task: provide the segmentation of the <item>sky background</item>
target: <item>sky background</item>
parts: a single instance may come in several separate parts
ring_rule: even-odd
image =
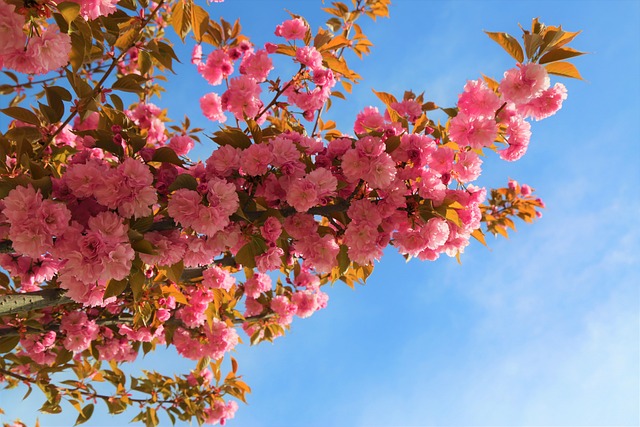
[[[375,46],[371,56],[349,62],[364,78],[347,102],[338,102],[326,117],[337,121],[340,128],[349,133],[357,112],[367,105],[380,105],[370,88],[400,95],[406,89],[427,93],[425,98],[445,106],[454,105],[466,81],[484,74],[499,79],[515,62],[481,31],[506,31],[520,38],[519,23],[528,28],[533,17],[571,31],[584,30],[571,46],[592,53],[573,60],[586,81],[551,77],[565,84],[570,92],[560,113],[533,125],[532,141],[527,155],[515,164],[487,158],[479,184],[489,187],[505,186],[509,177],[532,186],[547,205],[543,218],[533,225],[518,224],[518,230],[509,240],[488,238],[489,250],[476,242],[465,250],[461,265],[446,256],[435,262],[406,261],[390,248],[366,285],[353,291],[340,282],[329,290],[329,306],[308,319],[296,319],[288,336],[256,347],[238,346],[235,355],[244,378],[254,391],[228,426],[630,426],[640,424],[640,230],[638,226],[640,166],[638,127],[640,114],[640,1],[425,1],[395,0],[390,19],[360,22]],[[211,17],[241,18],[244,32],[260,46],[286,16],[285,8],[305,16],[316,27],[326,20],[319,1],[229,1],[209,7]],[[159,105],[169,108],[169,116],[179,120],[184,113],[211,132],[216,127],[203,118],[194,100],[212,89],[190,69],[188,53]],[[35,414],[37,401],[20,402],[22,391],[0,391],[0,405],[9,412],[0,422],[19,417],[31,424],[37,415],[43,427],[72,425],[77,414],[71,408],[58,417]],[[195,365],[179,358],[172,352],[159,352],[142,360],[135,366],[164,372],[186,372]],[[128,419],[96,413],[87,426],[123,425]],[[200,147],[205,158],[214,146]]]

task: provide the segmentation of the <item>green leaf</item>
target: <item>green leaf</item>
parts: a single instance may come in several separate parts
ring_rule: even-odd
[[[146,278],[143,272],[139,270],[135,270],[131,275],[129,281],[132,292],[133,292],[134,300],[138,300],[142,294],[142,293]]]
[[[0,338],[0,353],[7,353],[14,349],[18,344],[20,340],[20,336],[12,336],[8,337]]]
[[[40,125],[40,119],[31,111],[21,107],[7,107],[9,108],[0,109],[1,112],[8,116],[26,123],[31,124],[38,126]]]
[[[156,162],[169,163],[179,166],[183,166],[183,162],[178,156],[172,148],[164,146],[166,147],[161,147],[156,150],[153,155],[152,161]]]
[[[236,148],[246,149],[252,144],[250,138],[241,130],[237,128],[230,128],[230,127],[223,130],[215,132],[213,137],[209,137],[220,146],[229,145]]]
[[[71,24],[80,13],[80,4],[73,2],[62,2],[57,5],[58,10],[68,24]]]
[[[130,228],[137,231],[142,233],[148,231],[151,226],[153,225],[154,221],[154,217],[155,216],[151,215],[150,216],[139,218],[132,222],[130,226]]]
[[[123,50],[128,50],[132,46],[133,46],[141,31],[136,27],[138,26],[134,26],[129,28],[121,34],[119,36],[114,44],[117,47]]]
[[[73,71],[77,72],[84,62],[85,58],[86,47],[84,38],[81,34],[77,32],[70,33],[71,41],[71,51],[69,56],[69,60],[72,66]]]
[[[78,425],[83,423],[89,420],[93,413],[94,409],[94,405],[93,404],[89,404],[84,407],[78,416],[75,425]]]
[[[177,263],[172,265],[172,266],[166,268],[167,275],[170,280],[175,283],[179,283],[182,273],[184,270],[184,264],[182,260]]]
[[[196,178],[189,174],[179,174],[176,178],[172,184],[168,188],[169,192],[175,191],[179,189],[185,188],[191,190],[197,190],[198,184]]]
[[[340,245],[340,249],[338,254],[337,257],[339,269],[339,274],[341,275],[345,273],[349,267],[351,263],[351,261],[348,256],[348,247],[345,245]]]
[[[157,253],[153,245],[149,241],[142,239],[143,240],[138,240],[131,243],[131,247],[136,251],[140,253],[151,255],[156,255]]]
[[[151,68],[152,64],[151,56],[148,52],[144,50],[140,50],[139,52],[138,61],[138,67],[142,76],[148,73]]]
[[[120,295],[126,288],[128,284],[128,280],[126,278],[122,280],[117,280],[111,279],[108,283],[103,298],[106,299],[110,297],[116,297]]]
[[[258,144],[262,142],[262,130],[260,126],[255,122],[255,120],[247,118],[246,121],[248,127],[250,131],[255,143]]]
[[[388,153],[392,152],[400,146],[401,140],[399,136],[391,136],[385,140],[386,149],[384,150]]]
[[[490,32],[484,31],[490,38],[496,42],[515,59],[521,64],[524,60],[524,55],[523,50],[521,46],[517,40],[512,36],[506,33],[502,32]]]
[[[112,89],[127,92],[140,93],[144,92],[144,88],[141,86],[148,80],[143,77],[136,74],[130,74],[124,76],[120,78],[112,85]]]

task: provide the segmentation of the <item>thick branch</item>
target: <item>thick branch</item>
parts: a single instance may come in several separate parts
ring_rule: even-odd
[[[4,295],[0,297],[0,316],[5,316],[49,307],[62,305],[73,302],[71,299],[65,296],[65,290],[59,289],[47,289],[39,291],[27,293]]]

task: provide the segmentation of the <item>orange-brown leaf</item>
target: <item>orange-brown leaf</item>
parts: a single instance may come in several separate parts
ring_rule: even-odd
[[[567,77],[583,80],[582,76],[581,76],[576,67],[572,64],[568,62],[560,61],[562,62],[555,62],[544,65],[548,73],[562,76]]]
[[[500,32],[490,32],[484,31],[490,38],[496,42],[515,59],[519,62],[523,62],[524,58],[523,50],[518,41],[512,36],[506,33]]]
[[[581,52],[569,47],[564,47],[562,48],[557,48],[550,51],[541,57],[539,61],[540,64],[544,64],[562,60],[578,56],[585,54],[585,52]]]

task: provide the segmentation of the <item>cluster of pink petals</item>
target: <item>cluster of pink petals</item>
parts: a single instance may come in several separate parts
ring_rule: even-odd
[[[94,20],[102,16],[107,16],[115,12],[118,1],[116,0],[69,0],[80,5],[80,15],[87,20]],[[59,3],[62,1],[57,1],[55,2]]]
[[[221,400],[215,400],[213,407],[204,409],[204,423],[208,424],[213,425],[219,424],[224,425],[227,420],[234,418],[236,412],[238,408],[237,402],[231,400],[225,403],[225,402]]]
[[[68,350],[77,353],[82,351],[88,348],[93,340],[98,338],[99,328],[94,320],[89,320],[86,314],[81,311],[72,311],[63,316],[60,325],[60,330],[65,336],[63,343],[64,347]]]
[[[61,67],[67,64],[71,48],[71,37],[67,34],[61,33],[56,25],[50,25],[28,38],[24,32],[25,18],[16,12],[14,4],[5,4],[4,0],[0,0],[0,67],[8,68],[25,74],[43,74]]]
[[[498,94],[490,89],[484,81],[480,80],[469,81],[465,86],[464,91],[458,98],[458,114],[451,120],[449,132],[451,139],[460,146],[478,149],[491,146],[498,136],[498,124],[506,124],[507,148],[499,152],[501,158],[510,161],[516,160],[523,156],[527,150],[530,137],[530,124],[523,119],[531,117],[538,121],[557,113],[566,97],[566,88],[559,83],[550,88],[550,79],[544,66],[534,63],[522,64],[505,72],[503,80],[499,83]],[[458,171],[458,177],[462,177],[463,183],[465,174],[471,179],[477,173],[468,171]]]
[[[128,235],[128,227],[120,216],[113,212],[107,211],[90,218],[86,229],[75,223],[56,243],[56,255],[68,261],[60,271],[60,287],[68,290],[67,295],[76,301],[85,303],[89,305],[100,305],[104,303],[102,296],[108,280],[122,280],[128,276],[135,253],[131,246]]]
[[[196,360],[202,357],[207,356],[217,360],[224,356],[226,352],[230,351],[238,344],[239,338],[236,331],[233,327],[229,327],[226,323],[214,318],[210,328],[208,325],[195,331],[179,327],[174,332],[173,342],[179,354],[189,359]]]
[[[56,354],[52,351],[55,347],[57,334],[53,331],[49,331],[42,334],[32,334],[21,337],[20,342],[25,354],[38,364],[45,365],[52,364],[56,358]]]
[[[48,199],[43,200],[42,194],[31,186],[25,187],[20,186],[10,191],[4,201],[3,213],[10,225],[8,237],[12,242],[14,250],[19,253],[35,259],[54,250],[54,237],[59,237],[68,230],[71,217],[71,213],[64,204]]]
[[[174,193],[169,201],[168,210],[173,219],[185,227],[189,227],[198,233],[212,237],[230,224],[230,216],[235,213],[239,205],[239,201],[235,186],[222,178],[212,177],[206,184],[204,195],[197,191],[186,189],[179,189]],[[207,199],[208,205],[202,204],[203,196]]]
[[[295,18],[290,20],[285,21],[281,24],[276,27],[275,34],[277,36],[285,38],[287,40],[303,40],[309,28],[303,19],[299,18]]]
[[[161,118],[162,110],[152,103],[140,103],[132,110],[126,110],[125,113],[142,129],[146,131],[147,143],[152,145],[163,146],[167,138],[165,131],[165,127]]]

